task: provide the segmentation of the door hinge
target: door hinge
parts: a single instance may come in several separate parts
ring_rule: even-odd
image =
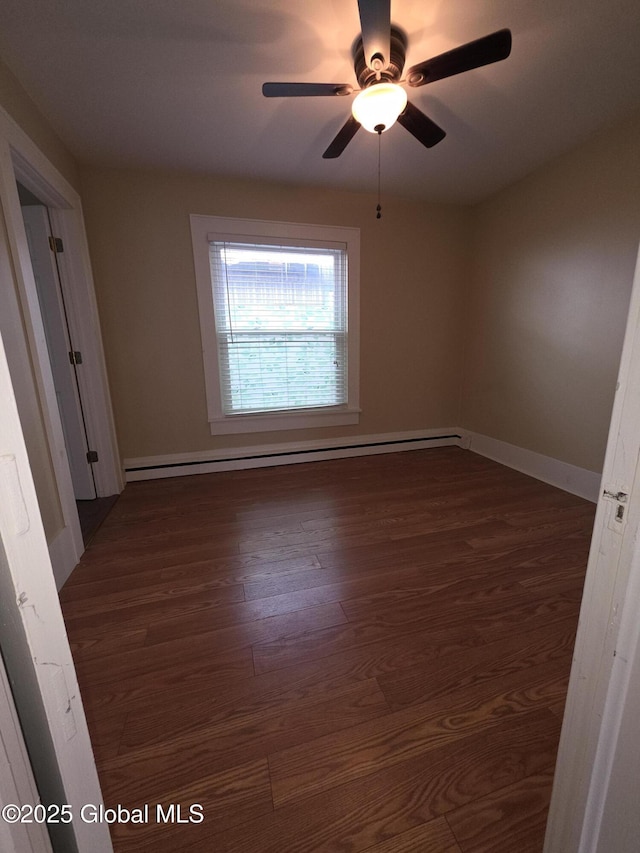
[[[58,237],[49,236],[49,243],[51,251],[57,254],[63,253],[64,249],[62,239]]]
[[[69,358],[71,365],[78,365],[82,364],[82,353],[79,351],[69,351]]]
[[[88,463],[92,464],[98,462],[99,460],[97,451],[93,450],[89,450],[86,455],[86,456]]]

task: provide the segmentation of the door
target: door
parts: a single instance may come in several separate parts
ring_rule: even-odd
[[[0,334],[0,521],[0,649],[40,798],[47,805],[67,805],[71,819],[50,820],[47,827],[54,851],[85,853],[113,853],[107,823],[85,823],[81,817],[83,805],[103,803],[82,701],[61,610],[4,347]],[[10,804],[20,795],[19,805],[26,805],[35,794],[33,788],[16,790],[19,775],[25,775],[24,754],[16,744],[15,725],[0,716],[2,742],[8,744],[12,754],[11,771],[2,765],[2,751],[0,747],[0,797]],[[17,837],[5,832],[0,819],[0,850],[14,853],[29,853],[31,847],[18,845]],[[12,773],[16,784],[13,789],[5,787]],[[2,688],[0,684],[0,715],[2,711]],[[33,848],[40,853],[47,848]]]
[[[639,839],[629,839],[633,819],[637,821],[637,807],[632,814],[626,806],[627,799],[637,799],[637,782],[640,772],[640,755],[637,732],[640,691],[633,678],[640,673],[640,637],[638,615],[640,604],[640,353],[640,258],[639,254],[627,324],[585,584],[547,830],[545,853],[605,853],[636,853]],[[609,847],[599,847],[599,834],[604,827],[612,839],[615,828],[617,841]],[[629,719],[633,719],[633,738],[629,737]],[[627,787],[633,777],[633,789]]]
[[[0,810],[17,805],[27,805],[34,806],[39,803],[39,797],[15,707],[3,660],[0,655]],[[51,853],[52,849],[45,823],[32,820],[28,823],[0,821],[0,849],[6,853]]]
[[[55,253],[50,243],[51,232],[47,208],[42,205],[30,205],[21,207],[43,323],[66,449],[69,462],[75,500],[91,500],[97,496],[92,470],[87,455],[89,449],[76,371],[80,356],[76,354],[71,339]]]

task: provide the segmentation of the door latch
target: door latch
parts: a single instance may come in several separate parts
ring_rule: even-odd
[[[628,498],[628,494],[624,492],[620,491],[616,493],[605,489],[603,492],[603,496],[607,499],[615,501],[621,503],[626,503]]]
[[[618,525],[622,525],[625,514],[625,505],[628,499],[628,494],[622,491],[615,492],[611,490],[603,489],[603,497],[608,500],[615,502],[617,506],[613,515],[610,520]]]

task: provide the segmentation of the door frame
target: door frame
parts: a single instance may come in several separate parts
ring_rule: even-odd
[[[22,318],[16,314],[14,319],[18,329],[23,320],[40,402],[65,528],[48,544],[59,588],[78,562],[84,549],[44,332],[16,184],[17,180],[48,206],[54,231],[63,241],[66,250],[58,256],[61,281],[74,343],[83,355],[82,371],[78,371],[78,381],[91,448],[98,453],[98,461],[93,465],[97,496],[102,497],[121,493],[125,482],[118,450],[92,274],[80,196],[4,109],[0,107],[0,197],[6,223],[9,249],[17,283]],[[12,370],[22,372],[24,379],[14,376],[14,384],[30,382],[31,365],[12,358]]]
[[[0,654],[0,764],[5,770],[0,776],[0,806],[4,807],[9,804],[38,804],[40,800],[33,773],[3,660]],[[0,848],[7,853],[52,853],[51,843],[45,824],[41,823],[15,824],[0,820]]]

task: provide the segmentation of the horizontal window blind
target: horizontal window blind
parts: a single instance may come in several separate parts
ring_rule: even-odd
[[[222,407],[225,415],[341,406],[347,402],[347,267],[346,248],[297,246],[215,240],[208,243],[218,346]]]

